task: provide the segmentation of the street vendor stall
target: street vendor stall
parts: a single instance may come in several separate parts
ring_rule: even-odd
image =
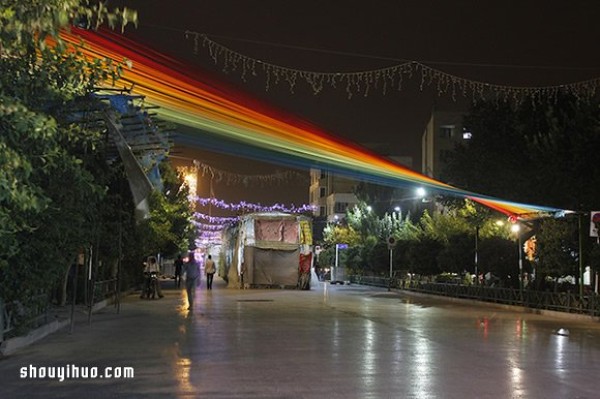
[[[228,228],[223,234],[223,241],[221,258],[227,274],[227,279],[230,287],[252,288],[269,287],[309,289],[312,260],[312,226],[310,217],[276,212],[255,213],[242,216],[237,224]]]

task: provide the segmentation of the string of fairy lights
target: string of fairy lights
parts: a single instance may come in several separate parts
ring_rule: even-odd
[[[600,77],[587,80],[557,85],[527,87],[496,84],[464,78],[432,67],[422,62],[412,60],[404,61],[384,67],[367,70],[348,72],[333,72],[311,71],[278,65],[242,54],[212,39],[207,34],[186,30],[185,37],[194,41],[194,52],[198,54],[200,46],[206,48],[209,55],[216,64],[221,64],[224,72],[238,71],[242,80],[246,81],[248,76],[256,77],[261,71],[265,76],[265,87],[267,91],[273,86],[283,82],[289,86],[289,90],[293,93],[299,82],[307,84],[315,95],[320,93],[327,87],[334,89],[344,87],[349,98],[358,95],[368,96],[372,92],[377,90],[385,94],[391,90],[402,90],[404,82],[411,79],[419,79],[421,92],[426,87],[434,87],[438,95],[450,95],[454,101],[459,94],[476,102],[483,99],[517,103],[527,99],[535,101],[556,97],[560,94],[570,94],[580,98],[590,98],[595,96],[600,88]]]
[[[241,215],[254,212],[276,212],[300,214],[312,211],[314,209],[309,205],[304,205],[297,207],[293,205],[287,206],[280,204],[276,204],[269,206],[242,201],[238,203],[228,203],[224,201],[213,198],[200,198],[196,197],[191,199],[202,206],[211,205],[229,211],[234,211]],[[197,232],[197,244],[202,244],[211,243],[212,246],[221,242],[221,235],[225,228],[234,224],[239,220],[239,216],[233,217],[216,217],[195,211],[193,224],[195,225]]]
[[[179,172],[185,176],[196,176],[197,172],[202,177],[208,177],[215,183],[223,184],[231,186],[258,187],[271,187],[275,185],[281,185],[296,180],[302,183],[308,182],[308,174],[293,170],[280,171],[278,170],[272,173],[248,175],[225,170],[216,167],[192,158],[174,155],[169,155],[169,158],[182,159],[188,160],[192,162],[192,166],[181,166],[177,168]],[[195,193],[196,182],[189,181],[188,186],[193,185],[194,187],[189,191]]]
[[[256,212],[277,212],[301,214],[309,212],[313,210],[312,206],[308,205],[297,206],[293,205],[275,204],[266,206],[261,204],[244,201],[236,203],[227,202],[213,197],[205,198],[196,196],[198,174],[209,177],[217,182],[228,184],[242,184],[249,186],[263,185],[277,183],[307,177],[295,171],[274,172],[270,174],[252,175],[246,175],[223,170],[197,160],[193,160],[193,166],[177,167],[178,171],[184,176],[186,183],[190,188],[190,201],[204,207],[215,207],[230,212],[234,212],[238,215]],[[217,244],[221,241],[221,231],[239,221],[239,216],[231,217],[217,217],[198,212],[194,214],[193,223],[197,231],[198,244],[208,243]]]
[[[280,185],[295,179],[300,180],[307,180],[308,178],[306,173],[303,174],[297,171],[290,170],[288,171],[275,171],[274,173],[249,175],[236,173],[220,169],[197,160],[193,161],[194,166],[203,177],[208,176],[217,183],[223,183],[229,185],[242,185],[246,187],[267,186]]]
[[[209,215],[201,212],[195,212],[193,216],[197,220],[202,220],[206,221],[211,224],[219,224],[224,226],[235,223],[240,218],[236,217],[222,217]]]
[[[211,205],[225,210],[244,213],[255,212],[273,212],[294,213],[298,214],[312,211],[313,207],[309,205],[294,206],[296,205],[287,206],[282,204],[276,204],[268,206],[264,206],[260,204],[252,203],[244,201],[240,201],[239,203],[230,203],[214,198],[205,198],[197,197],[192,200],[202,206],[206,206]]]

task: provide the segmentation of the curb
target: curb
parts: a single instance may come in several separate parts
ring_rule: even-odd
[[[31,345],[47,336],[60,330],[70,325],[71,323],[71,318],[69,317],[63,320],[54,320],[33,330],[28,332],[25,336],[20,336],[7,339],[0,344],[0,358],[11,355],[24,348]],[[96,303],[92,308],[92,314],[114,303],[114,298],[108,298]],[[121,299],[131,294],[134,290],[130,289],[121,293]]]
[[[70,323],[70,317],[69,319],[58,321],[58,319],[29,332],[28,335],[11,338],[2,342],[0,346],[0,356],[8,356],[23,348],[28,346],[61,329],[69,325]]]

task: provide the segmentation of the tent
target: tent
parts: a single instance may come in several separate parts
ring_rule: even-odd
[[[238,223],[226,229],[223,234],[220,258],[223,271],[229,287],[242,288],[288,288],[309,289],[311,267],[313,258],[312,245],[312,223],[310,217],[277,212],[265,212],[248,214],[241,217]]]

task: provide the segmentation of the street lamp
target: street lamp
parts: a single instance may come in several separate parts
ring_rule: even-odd
[[[387,238],[387,242],[389,251],[389,278],[388,291],[391,291],[391,287],[393,276],[393,250],[396,245],[396,238],[391,235]]]
[[[522,261],[522,249],[520,229],[520,224],[516,223],[511,226],[511,231],[517,235],[518,249],[518,256],[519,278],[519,291],[521,299],[523,298],[523,282],[522,277],[523,271],[522,273],[523,268]]]
[[[476,285],[480,284],[479,283],[478,264],[478,255],[479,235],[479,230],[480,228],[478,223],[475,227],[475,250],[474,263],[475,267],[474,268]]]

